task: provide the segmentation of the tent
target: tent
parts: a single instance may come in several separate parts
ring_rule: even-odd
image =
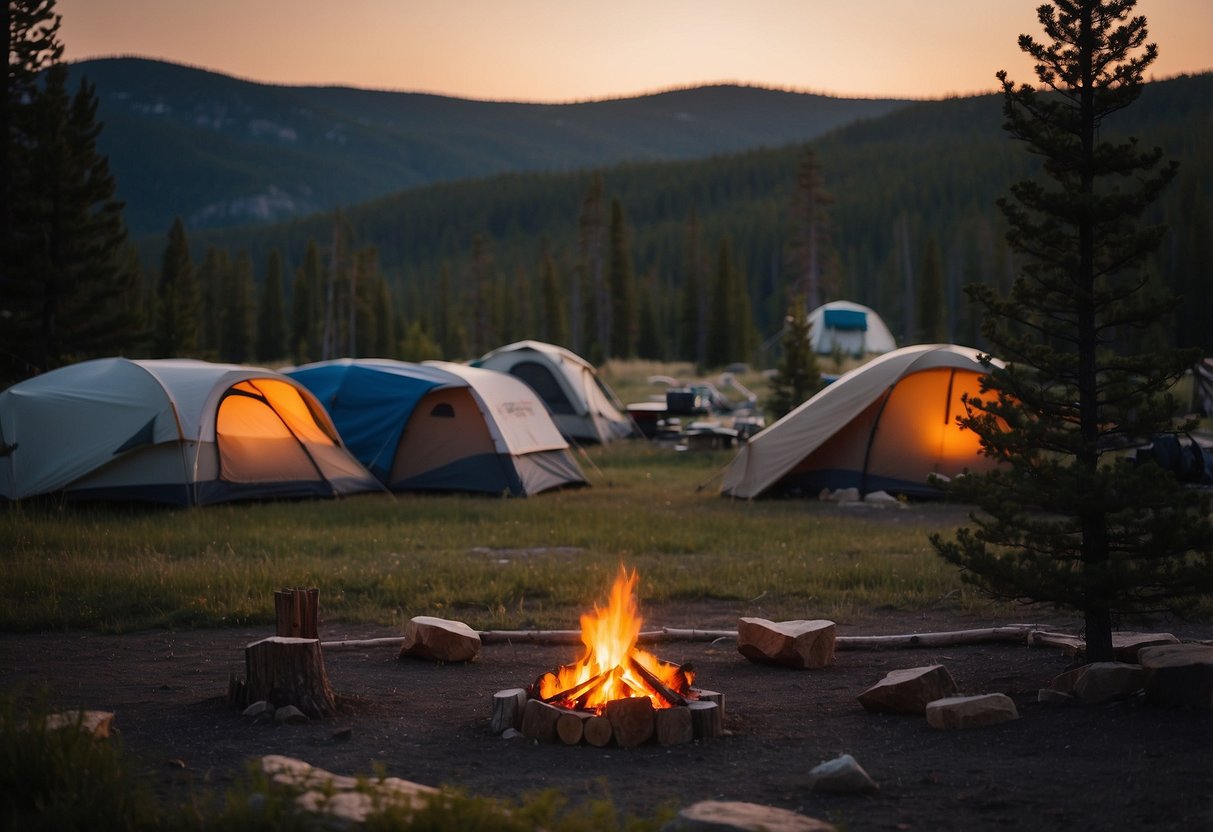
[[[312,364],[288,371],[288,375],[311,390],[327,408],[352,453],[389,489],[479,492],[525,496],[559,487],[586,483],[560,432],[533,391],[519,380],[505,374],[444,362],[411,363],[374,359],[343,359]]]
[[[880,316],[868,307],[848,301],[833,301],[820,306],[809,314],[812,346],[817,353],[827,355],[837,350],[846,355],[861,356],[869,354],[884,354],[897,348],[892,334]]]
[[[236,500],[287,497],[327,497],[383,488],[344,448],[330,419],[313,396],[297,383],[270,370],[189,360],[134,360],[107,358],[75,364],[23,381],[0,393],[0,498],[15,500],[36,495],[63,492],[72,497],[141,500],[181,505],[199,505]]]
[[[593,365],[565,348],[541,342],[526,340],[501,347],[488,353],[472,364],[479,367],[511,374],[523,380],[541,397],[561,433],[570,441],[606,444],[611,441],[636,435],[636,430],[612,391],[599,379]]]
[[[917,345],[893,351],[847,373],[744,444],[723,475],[722,494],[746,499],[769,493],[818,493],[823,489],[855,487],[863,494],[879,490],[910,496],[934,496],[940,493],[930,482],[932,474],[951,478],[965,471],[987,471],[996,463],[981,454],[977,435],[956,425],[956,416],[963,412],[962,396],[979,392],[980,378],[988,369],[974,349],[950,345]]]

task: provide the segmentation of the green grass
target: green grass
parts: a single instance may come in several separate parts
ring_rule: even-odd
[[[897,523],[865,521],[870,509],[847,511],[814,501],[731,501],[718,496],[718,476],[731,453],[679,453],[640,442],[593,449],[581,461],[593,487],[550,493],[523,500],[450,495],[363,495],[342,500],[221,505],[194,509],[32,502],[0,506],[0,628],[10,631],[80,628],[115,631],[154,627],[182,628],[260,624],[273,621],[272,591],[289,586],[319,586],[323,619],[397,627],[415,615],[454,616],[478,628],[573,627],[589,603],[602,599],[621,564],[640,571],[640,604],[715,599],[763,617],[855,617],[880,607],[915,609],[941,602],[970,607],[981,602],[962,588],[957,572],[932,553],[927,533],[951,528],[957,515],[926,504],[900,513]]]

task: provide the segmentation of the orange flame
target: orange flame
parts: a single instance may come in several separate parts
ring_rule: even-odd
[[[593,612],[581,615],[581,637],[586,649],[581,659],[554,672],[545,674],[538,680],[539,694],[544,700],[568,707],[578,706],[590,710],[600,710],[611,700],[649,696],[655,708],[671,707],[671,702],[644,679],[644,674],[632,664],[637,663],[669,689],[680,695],[686,694],[694,676],[690,670],[662,661],[636,646],[643,619],[638,612],[634,592],[637,575],[622,568],[612,588],[608,605],[604,610],[596,604]]]

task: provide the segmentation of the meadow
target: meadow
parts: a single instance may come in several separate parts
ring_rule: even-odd
[[[477,628],[575,627],[580,611],[604,596],[620,565],[639,571],[641,604],[719,601],[722,609],[774,618],[855,618],[877,609],[980,608],[986,604],[963,586],[956,571],[936,557],[926,538],[931,531],[952,529],[965,516],[961,507],[927,503],[881,509],[851,508],[811,500],[735,501],[718,496],[718,478],[732,451],[680,452],[636,440],[579,453],[590,487],[514,499],[454,495],[370,494],[330,501],[245,503],[189,509],[34,501],[0,507],[0,597],[0,629],[12,632],[78,628],[114,632],[151,628],[226,627],[273,621],[272,592],[283,587],[319,587],[323,619],[396,628],[416,614],[458,618]]]

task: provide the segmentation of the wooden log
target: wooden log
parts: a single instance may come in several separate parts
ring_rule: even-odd
[[[561,743],[572,746],[581,744],[584,734],[584,727],[586,723],[594,714],[584,711],[567,710],[558,717],[556,724],[556,733]]]
[[[715,702],[707,701],[691,701],[686,707],[691,714],[694,738],[699,739],[715,738],[723,735],[723,729],[720,710]]]
[[[655,721],[652,703],[648,697],[634,697],[614,700],[606,704],[604,714],[610,722],[615,741],[621,747],[634,747],[649,741],[653,737]]]
[[[699,701],[712,702],[716,703],[722,722],[725,717],[725,699],[724,694],[720,692],[702,689],[692,689],[692,693],[696,695],[695,698]]]
[[[527,700],[527,695],[525,690],[520,687],[498,691],[493,698],[492,714],[490,727],[493,732],[499,734],[510,728],[520,729],[523,714]]]
[[[318,588],[300,589],[285,588],[274,593],[274,599],[276,618],[276,635],[282,637],[314,639],[318,638]]]
[[[643,679],[645,683],[660,695],[669,705],[684,705],[688,702],[681,694],[671,689],[654,674],[645,667],[633,656],[629,655],[628,660],[629,667]]]
[[[613,669],[601,673],[581,683],[543,698],[545,703],[559,703],[567,700],[575,702],[583,697],[604,681],[613,671]]]
[[[610,721],[606,716],[596,715],[585,721],[583,728],[583,735],[587,744],[597,747],[604,747],[610,744],[613,738],[613,729]]]
[[[655,734],[658,743],[665,746],[679,745],[690,743],[694,738],[694,732],[692,715],[690,709],[684,706],[669,707],[655,710]]]
[[[546,743],[553,743],[557,741],[556,724],[561,714],[566,712],[565,709],[559,708],[536,699],[529,699],[526,704],[522,721],[521,733],[527,738]]]
[[[288,638],[275,636],[249,644],[245,649],[246,673],[245,698],[250,702],[266,700],[278,707],[293,705],[305,714],[313,718],[333,715],[336,711],[336,701],[324,665],[319,639]]]

